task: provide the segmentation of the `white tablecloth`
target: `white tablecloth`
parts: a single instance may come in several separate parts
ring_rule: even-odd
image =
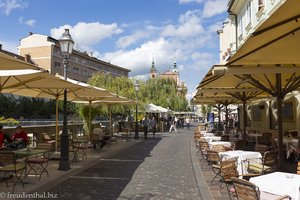
[[[247,159],[254,159],[258,163],[262,156],[261,153],[252,151],[246,151],[238,150],[236,151],[232,151],[220,152],[219,155],[223,157],[225,158],[223,159],[230,159],[228,158],[238,157],[238,164],[237,169],[240,175],[244,174],[248,174],[247,167],[248,167],[248,163],[244,161]]]
[[[208,142],[216,141],[220,141],[221,139],[221,137],[217,136],[209,136],[211,137],[207,136],[205,137],[201,137],[203,138]]]
[[[266,192],[278,195],[287,195],[291,196],[293,200],[300,200],[300,196],[299,192],[300,188],[300,175],[288,173],[278,172],[268,174],[255,177],[250,179],[250,183],[251,182],[258,186],[260,190]]]
[[[217,141],[213,142],[209,142],[210,149],[211,148],[213,147],[211,146],[218,145],[224,145],[226,147],[231,147],[232,143],[231,145],[231,142],[223,141]]]
[[[214,133],[204,132],[206,133],[200,133],[203,134],[204,137],[214,137],[215,136]]]

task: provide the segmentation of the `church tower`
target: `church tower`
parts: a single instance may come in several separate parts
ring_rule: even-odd
[[[149,77],[150,79],[154,79],[157,78],[158,73],[157,72],[154,61],[154,59],[152,59],[152,64],[151,68],[149,72]]]
[[[174,63],[172,71],[176,73],[179,73],[176,62],[176,60],[174,60]]]

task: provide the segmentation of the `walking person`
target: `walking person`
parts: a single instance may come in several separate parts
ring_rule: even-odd
[[[190,118],[188,117],[187,118],[186,116],[185,121],[188,131],[190,128]]]
[[[147,138],[148,132],[150,121],[147,115],[146,115],[142,122],[144,133],[144,137]]]
[[[150,122],[150,126],[152,127],[153,137],[155,137],[156,129],[156,122],[157,124],[155,117],[153,116]]]
[[[169,128],[169,132],[170,134],[173,130],[174,128],[175,133],[177,133],[176,124],[175,118],[172,118],[171,123],[170,130]]]

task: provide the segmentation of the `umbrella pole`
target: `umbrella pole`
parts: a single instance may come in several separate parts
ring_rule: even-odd
[[[91,101],[89,101],[89,136],[92,132],[91,121],[92,121],[91,116]]]
[[[110,105],[108,106],[110,117],[110,134],[113,135],[112,130],[112,115],[111,106]]]
[[[58,96],[56,99],[56,133],[55,140],[56,138],[55,145],[55,151],[58,152],[58,139],[59,135],[58,122],[59,118],[58,120]]]
[[[247,116],[246,111],[246,101],[244,98],[242,102],[243,104],[243,133],[242,137],[243,143],[243,147],[245,147],[246,137],[246,133],[247,119],[246,114]]]
[[[279,170],[282,170],[283,154],[283,134],[282,117],[282,103],[284,98],[282,94],[281,74],[277,73],[276,74],[276,91],[277,89],[276,96],[277,104],[278,130],[278,140],[279,158],[279,162],[278,164]]]

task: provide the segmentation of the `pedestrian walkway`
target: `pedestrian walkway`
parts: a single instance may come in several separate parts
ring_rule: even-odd
[[[147,140],[141,137],[138,141],[131,138],[126,142],[120,141],[112,145],[110,149],[99,153],[95,152],[90,153],[87,161],[80,161],[72,164],[72,170],[65,172],[57,171],[58,161],[52,161],[49,167],[50,177],[43,177],[40,182],[34,177],[36,183],[32,184],[26,184],[24,189],[18,184],[16,188],[16,193],[28,192],[28,194],[33,193],[41,194],[42,193],[55,195],[56,199],[72,200],[83,199],[119,200],[158,199],[210,200],[213,199],[227,199],[228,195],[224,193],[224,189],[220,190],[217,186],[211,187],[207,187],[213,174],[208,171],[208,166],[200,168],[199,159],[196,155],[197,150],[194,143],[192,130],[182,129],[178,129],[178,133],[157,133],[154,139],[151,135]],[[0,188],[4,187],[6,192],[11,190],[5,188],[5,184],[1,184]],[[43,199],[54,199],[52,197]]]

